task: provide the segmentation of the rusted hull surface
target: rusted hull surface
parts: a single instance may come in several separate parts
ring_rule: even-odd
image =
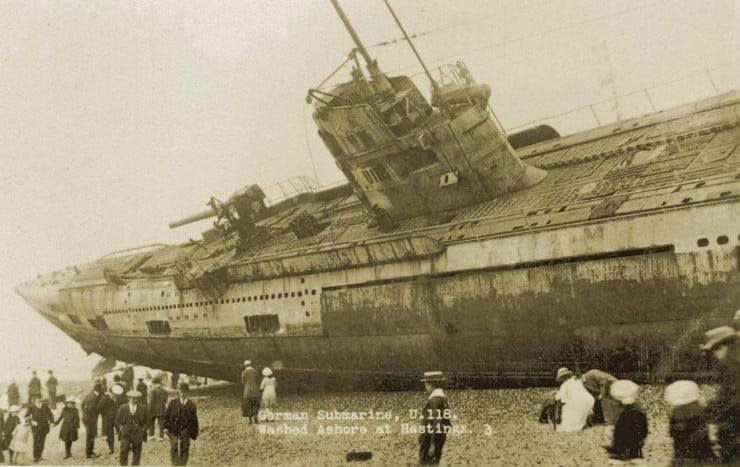
[[[698,370],[704,364],[696,349],[703,330],[728,321],[740,301],[737,248],[679,254],[667,252],[512,269],[469,272],[438,277],[426,276],[405,281],[353,286],[323,290],[321,305],[322,335],[310,336],[251,337],[188,337],[110,336],[90,331],[72,336],[93,351],[154,367],[232,380],[238,377],[240,362],[247,357],[261,365],[283,365],[287,369],[312,373],[340,372],[384,377],[412,375],[433,367],[466,377],[549,376],[559,365],[583,369],[595,367],[621,374],[632,374],[643,378],[668,376]]]

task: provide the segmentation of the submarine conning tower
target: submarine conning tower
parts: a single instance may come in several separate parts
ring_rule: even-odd
[[[546,171],[525,164],[517,157],[505,134],[488,109],[490,88],[486,85],[477,84],[464,64],[446,65],[430,71],[424,67],[433,87],[430,104],[408,76],[387,77],[370,56],[338,4],[333,0],[334,6],[357,46],[347,59],[354,62],[351,81],[340,84],[327,91],[313,89],[309,91],[309,101],[315,102],[313,117],[318,127],[318,133],[362,202],[382,229],[391,230],[397,221],[422,215],[442,215],[447,211],[483,202],[510,192],[528,188],[546,177]],[[368,74],[363,73],[357,57],[358,51],[365,61]]]

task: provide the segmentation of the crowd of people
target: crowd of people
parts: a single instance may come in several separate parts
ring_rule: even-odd
[[[170,443],[170,457],[173,465],[187,465],[190,441],[196,439],[199,433],[197,407],[189,396],[190,386],[185,377],[177,386],[177,397],[170,399],[170,392],[164,388],[160,376],[140,378],[135,386],[132,367],[128,367],[119,374],[114,375],[112,384],[108,385],[105,377],[96,377],[90,390],[81,402],[76,398],[62,396],[64,406],[55,417],[58,383],[51,370],[46,385],[46,399],[42,394],[40,381],[33,371],[28,388],[29,398],[25,408],[21,406],[20,395],[16,381],[12,381],[5,390],[9,406],[7,412],[0,410],[0,462],[5,463],[4,452],[9,451],[9,463],[14,464],[28,461],[39,462],[42,458],[46,439],[52,425],[61,425],[58,436],[64,445],[66,459],[72,458],[72,446],[79,438],[79,429],[84,426],[85,438],[85,457],[92,459],[99,456],[95,451],[95,442],[100,425],[110,455],[115,454],[117,440],[119,447],[119,465],[128,465],[130,457],[132,465],[140,465],[143,443],[157,439],[163,442],[166,436]],[[155,429],[158,424],[159,436],[155,438]]]

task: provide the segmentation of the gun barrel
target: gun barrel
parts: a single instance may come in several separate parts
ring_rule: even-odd
[[[208,209],[199,213],[186,217],[170,223],[168,227],[172,229],[175,228],[205,219],[216,216],[216,211],[215,213],[212,209]]]

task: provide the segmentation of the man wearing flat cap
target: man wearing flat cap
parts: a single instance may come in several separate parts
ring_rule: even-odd
[[[138,390],[132,390],[125,393],[128,399],[128,403],[119,407],[115,422],[120,434],[120,465],[128,465],[128,457],[129,451],[133,451],[132,465],[140,465],[140,460],[143,442],[146,441],[146,432],[148,424],[148,416],[146,408],[137,401],[142,395]]]
[[[190,449],[190,439],[195,440],[199,432],[199,425],[196,405],[189,397],[189,385],[186,383],[179,383],[179,397],[171,400],[167,406],[165,418],[165,433],[169,436],[171,460],[172,465],[178,465],[183,466],[187,464]]]
[[[105,394],[101,395],[98,406],[99,412],[102,418],[102,433],[106,438],[106,440],[109,450],[110,455],[114,453],[114,443],[115,439],[114,432],[115,420],[118,410],[118,397],[122,396],[122,390],[121,386],[113,385],[109,389]]]
[[[426,372],[421,380],[424,384],[428,397],[421,416],[422,432],[419,436],[419,465],[435,465],[439,464],[446,439],[446,434],[451,428],[451,416],[446,397],[440,385],[445,379],[441,371]]]
[[[102,393],[102,387],[99,383],[95,383],[93,388],[85,397],[81,405],[82,413],[82,421],[85,427],[86,437],[86,445],[85,450],[86,458],[92,458],[96,457],[94,450],[94,442],[97,435],[97,422],[99,414],[99,404]]]
[[[722,326],[706,332],[706,343],[700,346],[701,350],[712,353],[717,362],[717,370],[719,377],[719,389],[715,397],[707,407],[710,421],[717,425],[717,442],[720,448],[720,458],[722,462],[732,464],[740,461],[740,391],[738,391],[740,384],[740,354],[737,350],[738,333],[732,327]]]

